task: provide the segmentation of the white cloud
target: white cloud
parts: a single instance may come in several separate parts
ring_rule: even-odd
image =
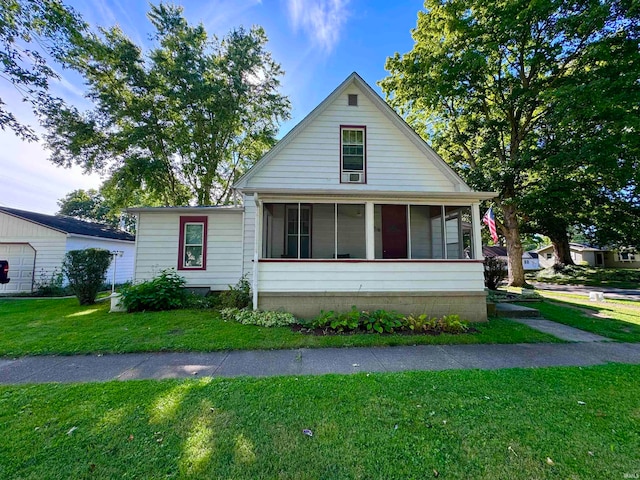
[[[303,30],[309,35],[314,44],[318,45],[327,52],[331,52],[337,44],[339,40],[341,30],[347,20],[349,13],[347,7],[350,0],[287,0],[287,4],[290,18],[294,31]]]

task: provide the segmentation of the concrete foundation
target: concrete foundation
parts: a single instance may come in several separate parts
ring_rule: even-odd
[[[486,292],[480,292],[327,292],[260,292],[258,299],[258,307],[262,310],[287,311],[299,318],[310,319],[320,314],[321,310],[348,311],[354,306],[360,310],[371,310],[383,309],[404,314],[426,314],[431,317],[437,317],[453,314],[459,315],[461,319],[473,322],[480,322],[487,321]]]

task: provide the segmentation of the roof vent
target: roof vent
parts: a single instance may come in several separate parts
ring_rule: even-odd
[[[356,94],[348,94],[348,105],[351,106],[358,106],[358,95]]]

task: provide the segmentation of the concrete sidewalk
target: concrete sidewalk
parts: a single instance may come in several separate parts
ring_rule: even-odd
[[[607,342],[589,342],[561,344],[465,345],[306,349],[263,351],[240,351],[205,353],[163,353],[108,355],[26,357],[14,360],[0,359],[0,384],[40,383],[45,382],[78,382],[145,379],[158,379],[212,376],[227,377],[242,376],[315,375],[332,373],[349,374],[360,372],[394,372],[410,370],[485,369],[521,367],[582,366],[615,362],[640,364],[640,344],[631,344]]]

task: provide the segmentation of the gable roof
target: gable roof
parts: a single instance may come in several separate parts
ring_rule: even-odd
[[[275,157],[315,119],[326,110],[328,106],[348,88],[354,83],[363,93],[379,110],[385,116],[434,164],[455,187],[456,191],[463,192],[472,192],[471,188],[457,174],[406,122],[403,118],[374,91],[357,73],[353,72],[326,98],[299,123],[292,129],[247,172],[233,184],[233,189],[242,189],[247,186],[247,182],[258,172]]]
[[[0,212],[49,228],[56,230],[62,233],[89,236],[108,239],[131,241],[135,241],[135,236],[127,232],[116,229],[108,225],[79,220],[71,217],[59,215],[55,216],[5,207],[0,207]]]

